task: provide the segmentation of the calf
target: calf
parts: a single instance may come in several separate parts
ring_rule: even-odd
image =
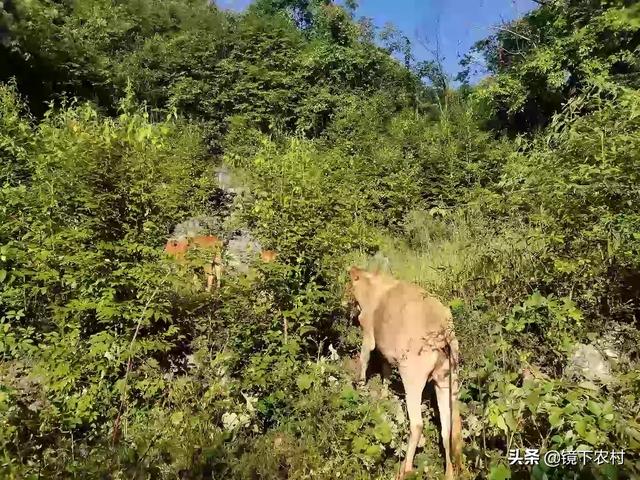
[[[169,239],[166,244],[164,249],[166,253],[172,256],[181,263],[184,263],[186,252],[193,247],[198,247],[212,252],[211,262],[204,265],[204,271],[207,277],[207,291],[211,291],[214,275],[216,278],[217,287],[220,288],[220,283],[222,271],[222,261],[221,257],[222,249],[222,240],[215,236],[198,236],[194,237],[186,237],[180,240],[174,239]]]
[[[261,260],[265,263],[270,263],[275,261],[278,255],[276,251],[272,250],[262,250],[261,253]]]
[[[452,454],[457,467],[461,467],[461,424],[457,400],[459,386],[455,371],[458,360],[458,344],[453,329],[453,320],[450,310],[435,298],[429,296],[417,286],[377,273],[368,272],[351,266],[349,290],[360,309],[358,319],[362,329],[363,339],[360,357],[360,381],[364,382],[371,352],[377,348],[389,363],[398,367],[405,391],[407,407],[410,423],[410,433],[406,457],[398,478],[402,479],[412,468],[416,448],[422,436],[423,424],[421,409],[422,392],[428,381],[434,381],[442,429],[441,434],[445,450],[447,479],[454,478]]]

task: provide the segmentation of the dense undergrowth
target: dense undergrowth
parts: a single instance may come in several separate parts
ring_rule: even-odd
[[[347,265],[380,265],[398,277],[421,284],[452,307],[462,351],[462,411],[466,478],[634,478],[640,475],[640,359],[638,355],[640,278],[640,96],[637,83],[640,24],[637,2],[551,1],[477,45],[492,74],[477,86],[450,89],[436,62],[415,62],[401,34],[388,28],[379,35],[367,20],[355,20],[351,1],[343,8],[326,1],[256,1],[245,14],[229,14],[198,1],[60,2],[6,2],[0,21],[0,183],[0,475],[4,478],[390,478],[401,460],[408,430],[401,391],[383,389],[375,376],[364,389],[354,387],[351,358],[359,347],[358,331],[341,306]],[[192,279],[198,263],[185,272],[162,255],[162,247],[175,224],[194,215],[226,216],[229,210],[213,169],[224,161],[251,191],[233,204],[231,224],[246,226],[280,255],[274,264],[255,264],[247,275],[226,275],[219,290],[209,295]],[[624,465],[508,466],[506,452],[513,448],[627,450]],[[572,354],[578,344],[591,344],[611,353],[612,376],[590,382],[572,372]],[[426,444],[417,457],[419,479],[442,474],[437,417],[430,402],[425,427]],[[388,54],[403,55],[404,67]]]

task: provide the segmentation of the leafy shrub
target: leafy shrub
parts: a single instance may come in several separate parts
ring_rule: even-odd
[[[209,189],[213,186],[203,159],[198,130],[169,121],[152,125],[142,112],[124,112],[116,119],[102,119],[92,107],[86,105],[66,107],[58,113],[52,112],[37,126],[25,118],[17,129],[2,130],[2,143],[19,152],[25,174],[22,178],[8,177],[0,192],[2,211],[0,271],[3,277],[0,292],[0,346],[9,389],[8,398],[3,399],[3,450],[12,452],[9,470],[23,462],[33,468],[47,463],[59,440],[60,446],[101,433],[105,438],[113,420],[127,414],[121,407],[158,398],[166,385],[159,372],[194,334],[194,318],[182,304],[173,302],[169,264],[161,259],[160,248],[171,227],[184,213],[206,209]],[[2,86],[3,110],[12,113],[19,107],[10,87]],[[28,405],[33,422],[22,422],[20,411]],[[201,299],[189,308],[202,308]],[[68,433],[58,436],[59,428]]]

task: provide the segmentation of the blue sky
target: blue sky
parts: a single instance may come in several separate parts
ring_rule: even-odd
[[[447,73],[453,77],[459,70],[458,62],[461,56],[468,51],[474,42],[485,37],[492,32],[492,27],[504,20],[509,20],[519,17],[536,6],[532,0],[359,0],[359,7],[355,14],[359,17],[364,16],[373,18],[375,24],[381,28],[386,22],[392,22],[412,40],[415,54],[418,59],[432,59],[431,51],[439,44],[440,56],[444,58],[444,66]],[[251,0],[220,0],[216,2],[220,7],[241,10],[249,4]],[[426,44],[427,48],[423,47],[418,40]]]

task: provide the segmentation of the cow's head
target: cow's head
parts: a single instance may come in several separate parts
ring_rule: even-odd
[[[361,310],[361,300],[365,297],[368,280],[372,274],[353,265],[349,270],[349,280],[345,286],[342,301],[342,306],[347,309],[349,318],[352,322],[357,323],[357,319]]]

